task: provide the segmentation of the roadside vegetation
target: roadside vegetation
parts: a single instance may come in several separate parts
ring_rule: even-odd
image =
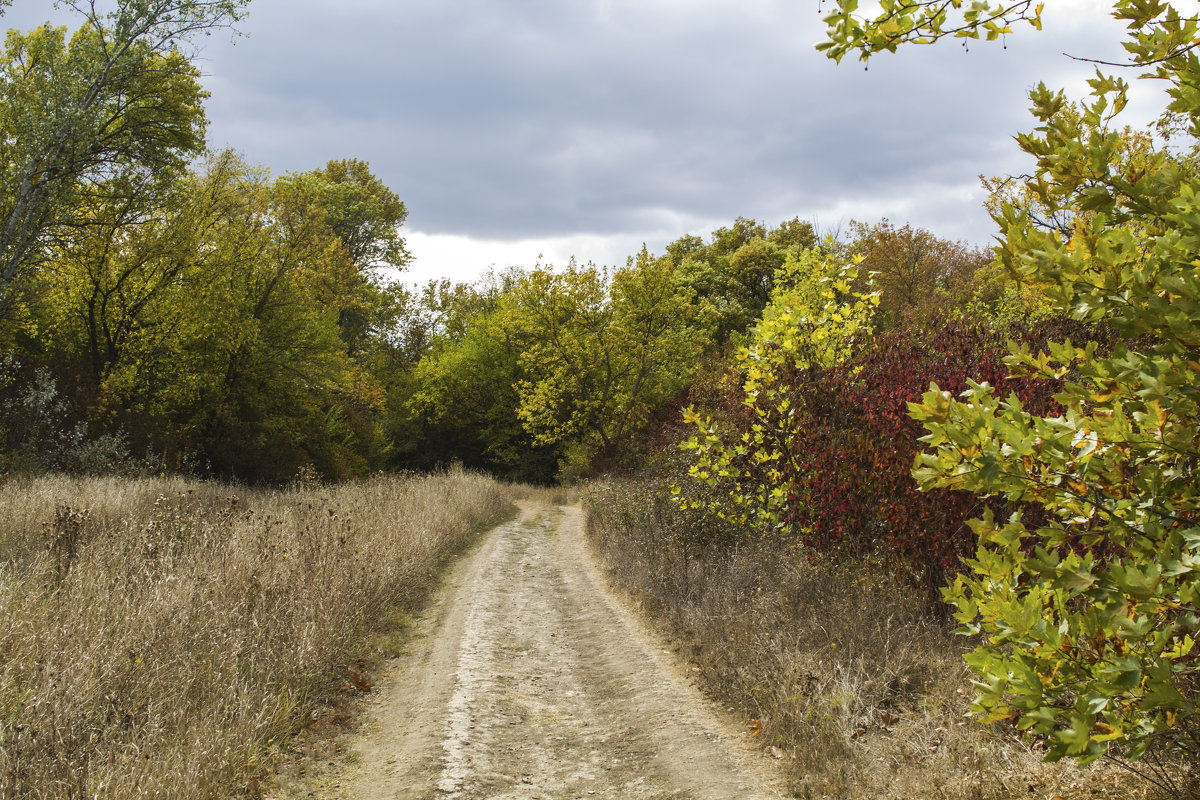
[[[779,761],[797,797],[853,800],[875,798],[947,800],[1047,797],[1077,798],[1154,796],[1154,786],[1109,763],[1081,769],[1072,762],[1044,763],[1045,750],[1024,740],[1011,725],[982,726],[967,715],[975,691],[963,658],[973,642],[955,634],[944,615],[930,608],[927,595],[895,577],[889,552],[883,549],[863,560],[810,562],[803,549],[783,538],[746,534],[709,517],[679,510],[663,480],[647,477],[613,481],[587,490],[588,534],[615,586],[629,597],[672,645],[710,697],[744,725],[744,732]]]
[[[317,717],[337,694],[370,689],[369,667],[391,651],[406,614],[435,587],[440,563],[513,509],[506,488],[488,478],[459,471],[422,477],[377,478],[346,485],[299,484],[272,492],[183,479],[47,478],[8,480],[0,489],[0,798],[146,797],[191,799],[258,795],[288,737]]]

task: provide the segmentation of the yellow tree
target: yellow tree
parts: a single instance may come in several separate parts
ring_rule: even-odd
[[[860,275],[872,275],[874,287],[880,294],[880,310],[892,327],[921,322],[952,305],[962,305],[971,299],[976,273],[989,265],[993,257],[989,251],[940,238],[926,230],[905,225],[900,228],[884,220],[873,225],[857,222],[852,223],[852,252],[862,256]]]

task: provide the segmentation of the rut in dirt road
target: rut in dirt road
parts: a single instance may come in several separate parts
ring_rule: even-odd
[[[492,531],[481,548],[456,569],[441,600],[425,622],[427,629],[400,665],[400,672],[381,693],[357,751],[358,765],[347,782],[350,795],[361,800],[429,798],[556,800],[563,798],[769,798],[781,796],[759,755],[736,743],[737,735],[722,725],[699,694],[678,674],[676,665],[639,628],[638,623],[606,591],[587,555],[579,507],[554,508],[530,507],[515,521]]]

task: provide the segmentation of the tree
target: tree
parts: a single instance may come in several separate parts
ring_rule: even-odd
[[[57,350],[83,359],[90,371],[90,386],[100,388],[114,368],[124,363],[128,346],[151,335],[167,322],[162,302],[176,294],[182,273],[194,259],[193,252],[201,246],[204,220],[212,216],[211,197],[196,191],[195,178],[185,175],[173,184],[153,187],[139,175],[126,173],[105,182],[98,191],[81,198],[74,214],[80,224],[58,234],[39,283],[43,314],[48,318],[46,343]]]
[[[926,230],[905,225],[899,228],[884,220],[873,225],[851,222],[853,237],[851,251],[862,256],[861,272],[872,274],[874,286],[880,293],[880,310],[891,328],[924,321],[946,310],[947,306],[963,306],[970,300],[976,273],[991,263],[991,254],[981,249],[942,239]]]
[[[350,259],[361,272],[386,267],[402,269],[410,262],[411,256],[398,232],[407,217],[406,205],[370,171],[369,164],[357,159],[332,160],[314,174],[325,182],[322,192],[321,204],[325,210],[326,222],[345,247]]]
[[[523,338],[519,417],[538,443],[546,444],[594,437],[606,452],[629,444],[629,437],[645,423],[652,408],[683,389],[699,348],[696,333],[688,324],[688,297],[675,292],[671,259],[654,258],[645,249],[628,265],[609,276],[599,269],[572,264],[559,273],[546,268],[531,271],[516,289],[507,323]]]
[[[14,292],[28,282],[54,236],[67,227],[83,223],[73,217],[79,198],[116,173],[131,171],[154,174],[180,169],[203,148],[204,118],[198,72],[179,49],[194,35],[227,26],[240,19],[248,0],[123,0],[116,10],[105,16],[88,0],[66,2],[84,17],[84,26],[67,42],[65,28],[45,26],[26,34],[9,31],[0,65],[0,310],[8,309]]]
[[[721,346],[733,336],[740,336],[758,319],[767,303],[774,285],[776,271],[783,265],[789,252],[807,249],[817,243],[811,224],[793,218],[770,231],[753,219],[738,218],[732,226],[717,229],[706,246],[698,236],[685,236],[667,246],[667,253],[676,267],[674,280],[679,289],[694,296],[698,324],[708,329],[707,336],[713,346]]]
[[[456,333],[445,337],[417,364],[413,372],[411,394],[405,399],[404,418],[410,421],[411,429],[401,432],[400,456],[405,464],[428,469],[457,460],[470,467],[485,469],[511,479],[547,483],[553,480],[562,448],[559,442],[537,443],[517,415],[521,400],[518,389],[524,377],[521,361],[523,342],[521,333],[506,323],[507,309],[496,303],[470,314],[468,321],[447,321]],[[459,292],[456,299],[462,300],[465,293]]]
[[[1053,308],[1082,322],[1107,321],[1125,338],[1111,348],[1065,341],[1039,353],[1017,346],[1007,362],[1015,374],[1064,380],[1061,414],[1035,416],[1014,397],[1001,400],[986,383],[973,383],[958,400],[934,386],[912,410],[928,431],[914,474],[922,487],[961,489],[1044,507],[1050,521],[1031,530],[1019,514],[1000,521],[988,515],[974,524],[981,546],[946,595],[966,628],[984,641],[967,659],[981,686],[974,708],[988,719],[1008,718],[1047,745],[1047,757],[1090,761],[1105,755],[1138,758],[1164,747],[1179,751],[1193,764],[1200,755],[1200,526],[1200,391],[1200,273],[1200,184],[1190,159],[1165,148],[1130,148],[1114,119],[1126,105],[1126,81],[1097,70],[1090,99],[1075,108],[1042,84],[1030,93],[1039,128],[1017,140],[1038,164],[1016,197],[1030,198],[1051,217],[1070,220],[1066,232],[1033,213],[1031,203],[1002,200],[994,213],[1004,232],[997,257],[1016,280],[1038,285]],[[1112,14],[1130,30],[1123,44],[1135,68],[1166,83],[1170,111],[1183,120],[1190,138],[1200,137],[1200,61],[1195,54],[1200,25],[1168,3],[1115,0]],[[885,0],[883,23],[848,21],[854,1],[843,0],[830,20],[829,52],[835,58],[854,48],[865,58],[900,41],[926,41],[949,30],[937,4]],[[963,22],[966,35],[996,34],[1004,16],[1041,13],[1019,3],[1006,7],[971,6]],[[1134,768],[1178,793],[1172,774],[1143,763]],[[1141,149],[1136,161],[1120,156]]]

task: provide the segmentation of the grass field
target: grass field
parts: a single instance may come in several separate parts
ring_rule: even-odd
[[[178,479],[142,480],[44,478],[0,484],[0,798],[214,798],[257,794],[283,739],[303,725],[322,701],[360,681],[356,666],[371,658],[372,642],[434,586],[438,564],[487,525],[512,512],[509,490],[485,477],[455,472],[428,477],[381,478],[343,486],[300,485],[285,491],[257,491]]]

